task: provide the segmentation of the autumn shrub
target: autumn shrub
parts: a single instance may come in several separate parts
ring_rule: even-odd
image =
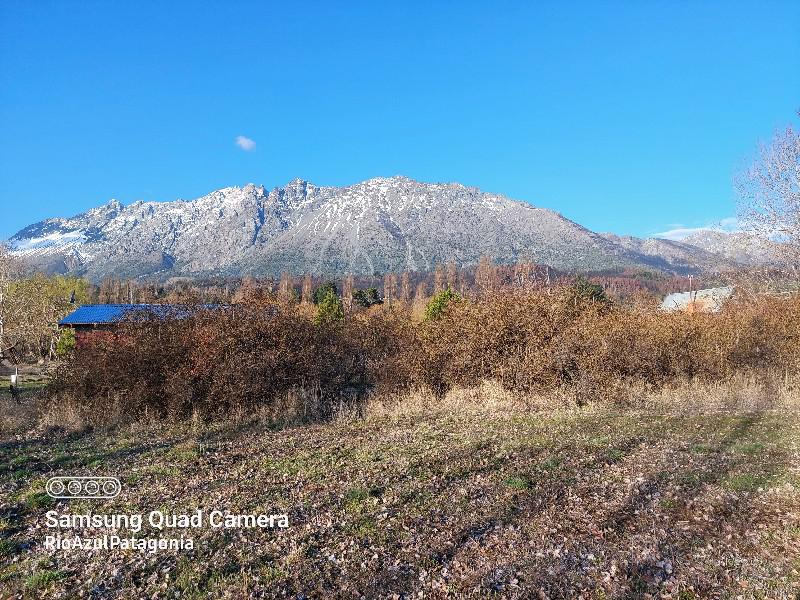
[[[718,313],[664,312],[647,303],[621,305],[566,287],[534,293],[500,295],[450,302],[436,317],[417,322],[404,303],[378,305],[344,315],[337,306],[334,319],[315,318],[320,309],[272,299],[210,310],[198,307],[182,319],[132,319],[115,332],[73,352],[53,385],[53,401],[77,403],[101,412],[110,399],[124,398],[124,412],[133,419],[148,415],[180,418],[197,413],[213,419],[233,414],[268,413],[275,417],[326,418],[346,399],[351,404],[375,394],[397,394],[423,389],[441,395],[456,387],[474,387],[490,380],[521,396],[555,391],[571,393],[577,402],[620,401],[630,389],[656,389],[689,380],[721,381],[743,374],[762,376],[797,372],[800,367],[800,299],[761,298],[756,302],[730,302]]]
[[[633,384],[655,387],[686,379],[720,380],[741,372],[759,373],[797,370],[799,351],[796,341],[800,327],[800,300],[765,299],[753,304],[731,304],[718,314],[665,313],[652,306],[622,306],[588,297],[576,297],[571,287],[552,294],[532,294],[521,296],[496,296],[484,302],[463,302],[449,308],[439,319],[424,322],[418,327],[419,347],[409,351],[406,361],[416,366],[417,381],[439,392],[458,386],[471,386],[488,379],[500,382],[505,388],[526,393],[569,387],[585,400],[609,399],[619,395],[620,390]]]
[[[303,389],[304,411],[323,414],[333,392],[350,383],[341,368],[353,355],[344,336],[324,325],[318,326],[294,307],[263,306],[259,307],[238,306],[215,310],[197,310],[189,317],[176,320],[150,320],[125,323],[113,335],[81,348],[56,378],[54,389],[56,396],[67,402],[76,402],[102,410],[104,398],[120,394],[125,397],[125,413],[134,420],[146,415],[179,418],[195,411],[211,417],[250,411],[282,401],[294,390]]]

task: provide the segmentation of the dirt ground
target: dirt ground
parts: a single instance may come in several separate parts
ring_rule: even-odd
[[[255,423],[218,426],[128,427],[109,433],[5,437],[0,448],[2,479],[0,485],[0,591],[7,597],[180,598],[230,597],[365,598],[459,597],[558,598],[796,598],[800,590],[800,416],[793,410],[776,410],[654,415],[644,411],[535,411],[442,406],[277,429]],[[145,527],[138,537],[192,537],[195,549],[149,553],[132,550],[45,550],[45,512],[147,513],[156,509],[186,514],[199,508],[240,513],[288,514],[288,529],[196,529],[171,532]],[[48,476],[109,474],[122,480],[122,493],[113,500],[52,500],[42,490]],[[69,533],[91,537],[108,532],[88,529]]]

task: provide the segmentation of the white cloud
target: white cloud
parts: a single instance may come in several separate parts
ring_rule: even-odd
[[[737,217],[726,217],[717,222],[695,227],[690,227],[682,225],[676,224],[673,228],[662,232],[656,233],[651,237],[680,241],[693,234],[704,231],[718,231],[733,232],[739,230],[739,223]]]
[[[691,235],[698,232],[711,230],[711,227],[701,227],[693,228],[679,227],[654,234],[652,237],[677,241],[682,240]]]
[[[240,135],[236,137],[235,142],[236,145],[243,150],[249,152],[255,150],[256,146],[256,142],[253,140],[245,136]]]

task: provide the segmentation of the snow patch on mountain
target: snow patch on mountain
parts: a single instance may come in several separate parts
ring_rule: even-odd
[[[42,250],[58,248],[62,248],[65,246],[73,246],[85,242],[87,238],[83,231],[69,231],[65,232],[55,232],[42,236],[16,240],[12,240],[11,247],[14,252],[21,255]]]

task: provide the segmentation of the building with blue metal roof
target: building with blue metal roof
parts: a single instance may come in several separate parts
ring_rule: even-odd
[[[191,312],[190,308],[184,305],[156,304],[102,304],[98,305],[82,305],[57,324],[61,327],[98,326],[116,325],[127,319],[131,319],[140,316],[144,319],[152,318],[165,319],[186,317]]]
[[[72,329],[75,333],[76,341],[80,345],[96,335],[103,336],[112,331],[124,321],[148,321],[157,320],[162,321],[186,318],[198,310],[222,308],[222,305],[202,305],[196,306],[165,304],[100,304],[98,305],[84,305],[79,307],[58,323],[59,328]]]

